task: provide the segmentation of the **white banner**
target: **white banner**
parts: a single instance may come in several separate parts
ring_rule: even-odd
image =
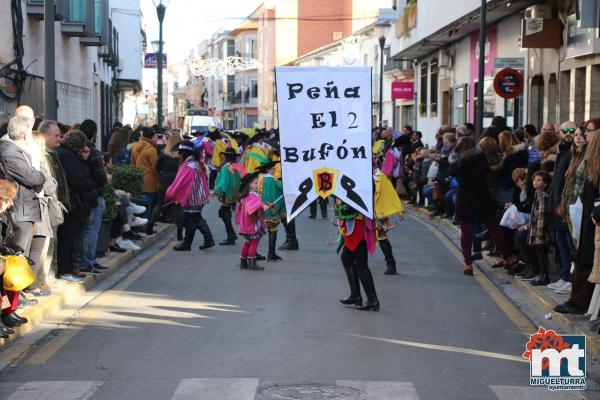
[[[371,114],[371,68],[365,67],[276,67],[276,83],[284,194],[288,219],[293,219],[319,196],[324,198],[334,195],[368,217],[373,218],[373,190],[371,136],[372,125]]]

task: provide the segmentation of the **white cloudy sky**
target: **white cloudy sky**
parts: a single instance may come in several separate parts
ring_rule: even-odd
[[[183,61],[194,46],[208,38],[221,27],[228,28],[233,28],[238,24],[261,4],[262,0],[171,0],[167,8],[163,28],[163,39],[165,43],[165,51],[168,55],[169,63]],[[151,41],[158,40],[159,32],[156,10],[152,0],[141,0],[141,5],[149,48],[148,51],[152,51]]]

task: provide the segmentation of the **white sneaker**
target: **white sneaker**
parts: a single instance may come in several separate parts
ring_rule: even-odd
[[[137,217],[131,222],[130,226],[133,227],[137,227],[144,226],[147,224],[148,220],[144,218]]]
[[[146,207],[133,203],[132,204],[133,211],[135,215],[140,215],[146,212]]]
[[[555,292],[558,294],[570,294],[572,290],[572,283],[570,282],[566,282],[562,287],[555,289]]]
[[[129,240],[125,240],[121,238],[120,238],[115,242],[122,248],[127,250],[138,251],[142,248],[131,241]]]
[[[561,287],[566,283],[564,280],[560,279],[559,280],[553,283],[547,285],[547,288],[554,290],[555,290]]]

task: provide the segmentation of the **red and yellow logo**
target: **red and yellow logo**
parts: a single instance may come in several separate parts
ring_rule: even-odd
[[[314,182],[316,183],[315,188],[317,195],[324,199],[328,197],[334,193],[336,189],[336,184],[339,171],[334,169],[324,168],[320,168],[322,169],[313,170]]]

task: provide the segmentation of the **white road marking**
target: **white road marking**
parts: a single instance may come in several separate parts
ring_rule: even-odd
[[[213,400],[217,399],[238,400],[253,400],[257,390],[259,379],[247,378],[233,378],[231,379],[184,379],[180,381],[171,400]]]
[[[90,398],[98,389],[102,385],[103,381],[32,381],[24,384],[13,394],[6,400],[85,400]]]
[[[361,397],[360,400],[419,400],[415,386],[410,382],[378,381],[352,381],[340,380],[335,383],[340,386],[349,387],[363,391],[365,397]]]
[[[499,386],[491,385],[490,387],[499,400],[513,400],[517,399],[522,400],[537,400],[541,399],[548,400],[584,400],[585,397],[582,393],[574,391],[551,391],[544,387],[511,386]]]

